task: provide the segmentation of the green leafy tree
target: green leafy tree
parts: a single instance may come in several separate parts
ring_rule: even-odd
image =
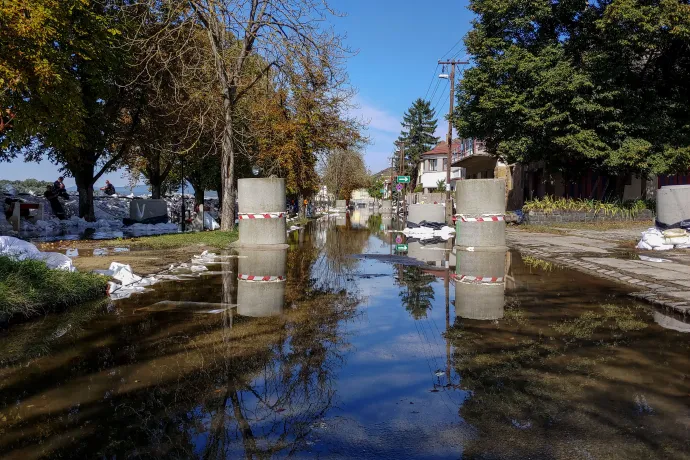
[[[383,181],[380,177],[371,177],[370,181],[370,185],[367,190],[370,196],[375,199],[379,200],[383,198],[383,194],[382,189],[383,191],[385,185]]]
[[[23,152],[28,160],[39,160],[46,156],[74,178],[79,192],[79,216],[94,221],[93,184],[105,173],[115,169],[129,147],[132,133],[138,125],[139,113],[144,101],[134,88],[124,85],[128,80],[127,54],[119,42],[125,24],[117,20],[118,8],[114,2],[85,0],[39,0],[35,2],[3,2],[0,8],[0,42],[4,51],[0,56],[0,104],[14,116],[11,127],[0,133],[0,143],[5,160]]]
[[[603,3],[534,1],[526,3],[513,0],[473,0],[470,7],[479,17],[464,40],[475,65],[466,71],[459,87],[453,121],[461,136],[481,138],[489,151],[510,163],[543,161],[548,169],[562,172],[566,178],[585,169],[593,168],[624,177],[627,172],[658,173],[685,171],[690,167],[690,117],[685,109],[690,101],[690,81],[684,77],[690,70],[690,59],[687,51],[690,44],[690,12],[686,2],[675,0],[642,4],[635,0],[618,0]],[[618,192],[622,193],[623,180],[618,180]]]
[[[437,128],[437,121],[435,111],[431,109],[430,102],[420,98],[415,101],[404,115],[402,123],[403,129],[398,139],[398,143],[404,143],[405,155],[405,172],[409,173],[412,182],[411,187],[415,187],[418,174],[418,169],[424,152],[431,150],[438,143],[439,139],[434,134]],[[396,163],[398,157],[396,154]]]

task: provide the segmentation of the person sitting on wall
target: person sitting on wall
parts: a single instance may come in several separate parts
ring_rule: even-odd
[[[116,192],[115,187],[107,180],[105,181],[106,185],[105,186],[100,188],[100,190],[104,192],[107,195],[111,196],[116,194]]]
[[[64,183],[64,178],[65,177],[61,176],[54,182],[53,186],[53,190],[57,195],[57,196],[65,199],[67,200],[71,199],[67,193]]]
[[[48,185],[44,193],[44,197],[49,201],[53,213],[58,219],[62,220],[66,219],[64,208],[60,202],[58,198],[58,193],[55,192],[53,187]]]

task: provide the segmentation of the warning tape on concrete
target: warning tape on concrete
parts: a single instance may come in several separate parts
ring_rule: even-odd
[[[505,279],[502,277],[480,277],[476,276],[464,275],[451,274],[452,279],[460,282],[477,283],[502,283]]]
[[[456,215],[455,217],[462,222],[496,222],[505,220],[503,215],[487,215],[475,218],[471,217],[467,217],[463,215]]]
[[[238,274],[238,279],[240,280],[260,282],[270,282],[285,281],[287,277],[281,276],[266,276],[254,275]]]
[[[237,216],[240,220],[247,219],[262,219],[283,218],[286,214],[282,212],[276,212],[274,213],[241,213]]]

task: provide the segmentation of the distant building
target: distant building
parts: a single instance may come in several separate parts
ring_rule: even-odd
[[[446,181],[448,165],[448,146],[447,142],[443,141],[436,145],[433,149],[422,154],[422,158],[419,164],[417,181],[417,185],[423,187],[425,193],[429,193],[435,190],[439,181]],[[451,167],[451,188],[454,189],[453,185],[453,181],[464,177],[461,168],[456,168],[454,164]],[[457,139],[452,141],[452,153],[453,157],[457,156],[460,152],[461,146],[461,140]]]

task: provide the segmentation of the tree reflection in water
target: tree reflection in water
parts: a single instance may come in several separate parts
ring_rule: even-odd
[[[52,355],[0,369],[0,456],[92,458],[96,457],[235,458],[268,458],[276,454],[290,455],[306,448],[314,426],[334,404],[334,383],[349,345],[342,328],[355,314],[358,299],[337,287],[343,272],[336,262],[318,263],[329,252],[340,257],[339,251],[307,244],[290,250],[285,314],[269,318],[248,318],[235,315],[231,309],[219,314],[156,312],[139,312],[133,307],[145,297],[141,296],[130,305],[118,303],[119,315],[106,315],[96,320],[79,335],[55,348]],[[236,262],[222,266],[222,280],[202,279],[194,292],[221,296],[207,300],[235,304],[237,296]],[[222,294],[212,289],[204,290],[211,284],[220,286]],[[323,273],[332,268],[337,274]]]
[[[427,317],[427,313],[432,307],[432,302],[434,299],[434,291],[431,285],[437,278],[433,275],[424,271],[423,267],[411,266],[398,266],[398,275],[395,282],[403,288],[399,294],[402,303],[405,308],[412,316],[416,320]]]

